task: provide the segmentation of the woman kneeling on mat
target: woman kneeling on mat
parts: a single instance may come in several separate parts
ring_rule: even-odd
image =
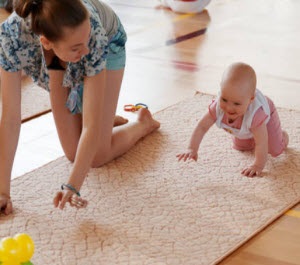
[[[138,140],[156,130],[160,125],[146,108],[140,109],[136,122],[124,124],[126,120],[117,121],[122,126],[114,127],[116,109],[125,66],[125,52],[126,34],[120,20],[112,9],[107,5],[96,0],[19,0],[15,2],[14,11],[8,19],[1,24],[0,31],[1,40],[0,47],[0,58],[2,105],[2,114],[0,128],[0,202],[1,213],[10,214],[13,210],[10,192],[11,172],[20,132],[21,124],[21,71],[32,77],[37,84],[50,92],[50,98],[52,110],[59,138],[66,157],[74,163],[71,171],[64,184],[57,186],[62,189],[54,196],[54,207],[64,208],[67,201],[72,206],[77,208],[84,207],[87,201],[80,197],[80,189],[88,172],[91,167],[99,167],[128,151]]]

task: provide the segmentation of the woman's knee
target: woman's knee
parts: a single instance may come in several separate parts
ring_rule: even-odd
[[[106,157],[102,156],[100,157],[96,157],[96,160],[95,158],[91,165],[92,168],[96,168],[100,167],[105,164],[108,159]],[[76,154],[76,152],[65,152],[65,156],[72,164],[75,160]]]
[[[95,157],[95,158],[92,163],[91,166],[91,168],[98,168],[102,166],[103,164],[104,166],[104,160],[103,158]]]
[[[63,148],[64,153],[66,158],[72,163],[75,161],[76,154],[76,150],[67,150]]]
[[[100,148],[95,157],[91,165],[92,168],[98,168],[102,166],[108,162],[112,160],[111,150],[109,149],[104,148]]]

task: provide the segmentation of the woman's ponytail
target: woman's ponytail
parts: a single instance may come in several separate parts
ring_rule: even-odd
[[[42,8],[43,0],[17,0],[16,2],[15,0],[14,9],[15,11],[20,17],[25,18],[32,14],[34,15],[38,10]]]
[[[84,20],[88,19],[89,15],[87,10],[83,4],[81,0],[15,0],[15,4],[14,7],[15,11],[20,17],[25,18],[31,15],[31,27],[32,31],[38,35],[42,35],[46,37],[49,41],[56,41],[62,39],[64,33],[62,29],[65,27],[74,28],[82,24]]]

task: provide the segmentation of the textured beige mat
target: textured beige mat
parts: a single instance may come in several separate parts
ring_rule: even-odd
[[[241,168],[252,161],[253,155],[247,152],[243,153],[230,149],[231,143],[228,135],[214,126],[203,141],[198,162],[180,163],[176,161],[175,155],[184,148],[195,125],[211,101],[212,96],[198,94],[192,98],[155,114],[156,118],[162,122],[161,129],[141,141],[124,156],[99,169],[92,169],[82,189],[82,195],[89,200],[88,208],[80,210],[68,209],[64,211],[55,210],[51,204],[53,195],[68,175],[70,164],[64,157],[12,181],[12,195],[16,210],[14,216],[0,218],[0,236],[11,236],[20,232],[28,232],[35,241],[36,251],[31,261],[36,265],[59,264],[91,264],[112,265],[116,264],[185,265],[215,264],[250,238],[300,200],[300,112],[282,109],[279,112],[284,126],[290,135],[291,146],[286,153],[275,159],[270,157],[265,170],[265,176],[261,178],[248,178],[240,175]]]
[[[48,92],[40,87],[32,83],[31,79],[28,77],[24,77],[22,81],[22,98],[21,103],[22,119],[23,123],[25,121],[46,113],[50,111],[51,109],[50,101],[49,92]],[[0,101],[0,115],[1,117],[2,107],[1,98]]]

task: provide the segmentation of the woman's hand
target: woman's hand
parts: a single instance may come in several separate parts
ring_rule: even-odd
[[[5,195],[2,195],[1,193],[0,198],[0,213],[4,213],[6,215],[11,214],[13,212],[13,208],[11,200],[9,196]]]
[[[71,207],[74,207],[78,209],[81,208],[85,208],[87,205],[87,200],[83,199],[75,194],[74,193],[73,191],[67,189],[56,193],[55,198],[54,196],[53,203],[55,207],[57,207],[62,210],[65,207],[66,203],[69,203]]]

